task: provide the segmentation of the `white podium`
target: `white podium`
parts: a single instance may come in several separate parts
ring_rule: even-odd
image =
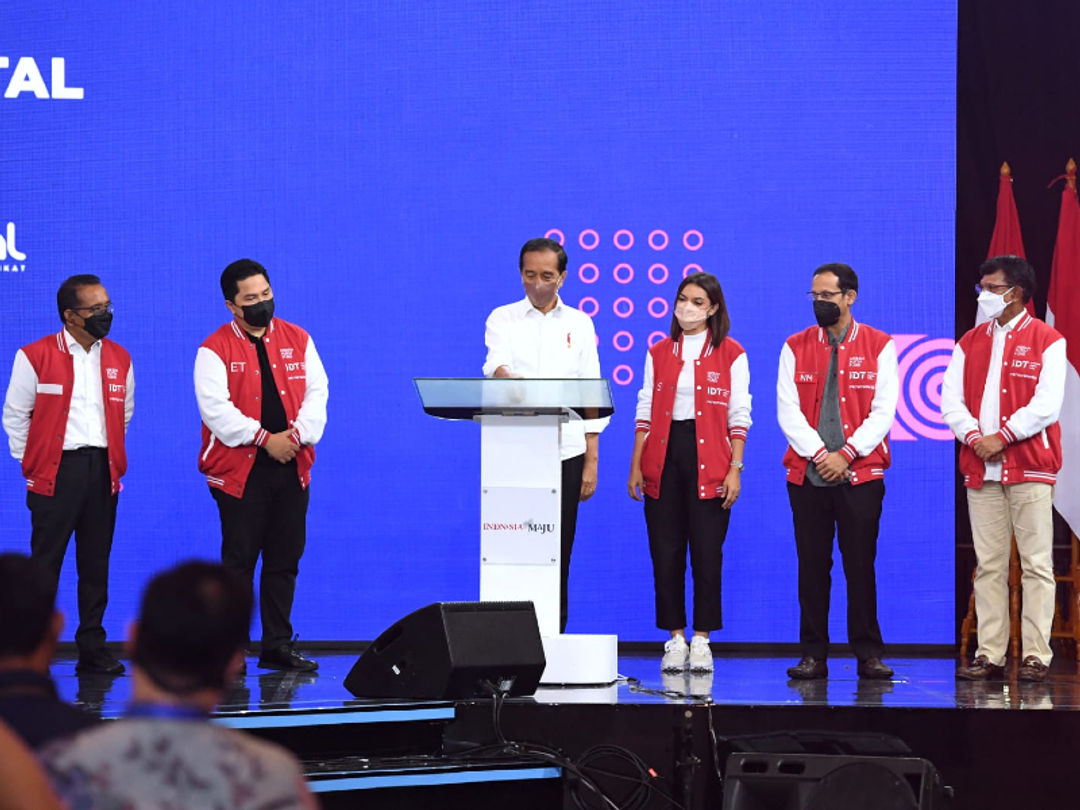
[[[481,423],[480,601],[531,601],[535,607],[547,664],[540,683],[550,685],[589,685],[613,683],[617,678],[617,635],[560,634],[561,491],[560,424],[571,419],[605,417],[614,412],[607,379],[590,379],[416,378],[415,383],[426,413],[444,419],[474,419]]]

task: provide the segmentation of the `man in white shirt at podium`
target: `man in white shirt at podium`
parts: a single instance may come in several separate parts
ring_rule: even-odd
[[[482,370],[489,377],[544,378],[601,378],[594,325],[588,315],[565,304],[557,294],[566,279],[567,254],[559,242],[545,238],[536,238],[525,243],[520,251],[519,268],[526,296],[523,300],[496,308],[487,318],[485,338],[487,357]],[[567,621],[567,591],[570,556],[575,534],[578,503],[591,498],[597,486],[598,436],[610,419],[572,420],[560,426],[560,455],[562,462],[560,617],[560,632],[565,632]]]

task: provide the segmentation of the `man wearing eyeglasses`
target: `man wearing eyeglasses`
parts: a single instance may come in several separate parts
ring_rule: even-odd
[[[128,351],[107,338],[114,314],[108,294],[96,275],[75,275],[64,281],[57,292],[57,307],[64,328],[17,351],[3,409],[3,422],[12,456],[21,462],[28,489],[27,502],[31,515],[31,556],[42,564],[57,583],[71,534],[75,533],[79,621],[75,639],[79,654],[76,671],[121,674],[125,667],[105,648],[106,635],[102,622],[108,596],[108,575],[120,480],[126,470],[125,433],[133,412],[134,378]]]
[[[789,443],[784,459],[799,564],[800,640],[801,660],[786,672],[795,680],[827,678],[828,624],[833,542],[836,537],[843,561],[848,599],[848,640],[858,660],[859,678],[889,679],[894,671],[882,662],[883,646],[877,615],[875,556],[884,489],[884,471],[891,464],[887,436],[894,419],[899,390],[896,348],[888,334],[855,321],[850,311],[858,296],[858,277],[850,266],[834,262],[815,269],[809,296],[818,325],[789,336],[781,352],[777,385],[778,422]]]
[[[1052,656],[1050,641],[1056,590],[1052,557],[1053,524],[1052,505],[1054,486],[1062,461],[1059,416],[1063,401],[1066,375],[1065,338],[1025,310],[1035,288],[1035,274],[1029,263],[1017,256],[997,256],[982,263],[977,291],[980,316],[989,320],[968,331],[957,343],[943,380],[941,400],[942,417],[960,441],[959,467],[966,487],[969,516],[977,562],[974,586],[979,645],[972,663],[957,670],[958,679],[981,680],[1001,677],[1009,638],[1008,572],[1012,538],[1016,541],[1022,572],[1022,659],[1016,675],[1026,681],[1045,681]]]

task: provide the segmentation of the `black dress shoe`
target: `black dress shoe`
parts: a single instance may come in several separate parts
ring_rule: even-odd
[[[803,656],[796,666],[788,668],[787,671],[789,678],[797,680],[809,680],[822,679],[828,676],[827,664],[825,659],[820,659],[810,656]]]
[[[987,656],[983,655],[979,655],[974,660],[970,666],[961,667],[957,669],[956,678],[964,680],[982,680],[999,679],[1003,677],[1004,673],[1004,666],[992,665]]]
[[[1044,664],[1035,656],[1027,656],[1018,669],[1017,676],[1019,680],[1023,681],[1040,682],[1045,681],[1048,675],[1049,671],[1048,667]]]
[[[286,643],[274,649],[262,651],[258,663],[259,668],[278,670],[311,672],[318,668],[318,663],[303,656],[295,650],[292,643]]]
[[[857,671],[859,678],[879,680],[884,680],[891,679],[894,674],[894,670],[883,662],[878,658],[871,658],[858,661]]]
[[[104,648],[80,655],[75,667],[76,673],[84,674],[93,673],[113,675],[119,675],[125,672],[125,666]]]

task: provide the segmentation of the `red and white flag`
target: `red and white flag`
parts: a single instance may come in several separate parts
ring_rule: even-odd
[[[1018,215],[1012,184],[1011,169],[1006,161],[1000,167],[999,190],[997,200],[995,224],[986,258],[1006,255],[1013,255],[1026,258]],[[983,317],[976,308],[975,325],[986,322],[987,318]],[[1026,305],[1028,312],[1034,316],[1033,300],[1029,300]]]
[[[1080,534],[1080,372],[1080,263],[1080,203],[1077,196],[1075,160],[1070,159],[1067,165],[1048,295],[1046,321],[1065,337],[1067,359],[1064,401],[1060,417],[1063,463],[1056,486],[1054,504],[1074,533]]]

